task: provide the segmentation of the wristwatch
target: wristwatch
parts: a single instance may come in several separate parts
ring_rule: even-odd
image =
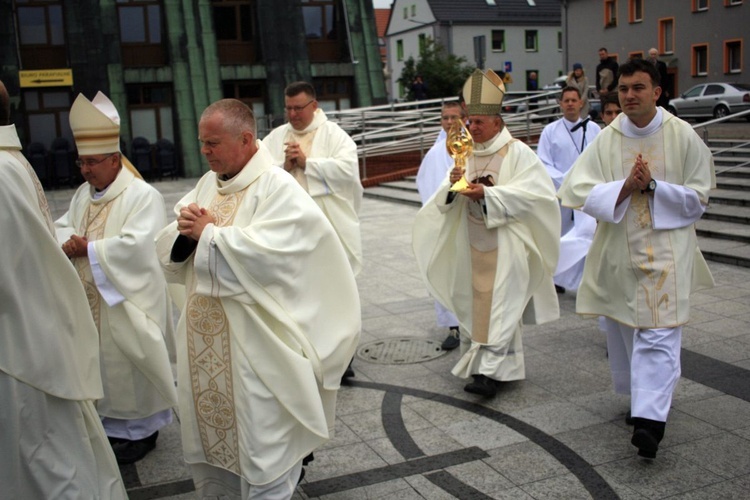
[[[654,192],[656,188],[657,184],[655,180],[653,179],[651,179],[647,186],[645,190],[645,192]]]

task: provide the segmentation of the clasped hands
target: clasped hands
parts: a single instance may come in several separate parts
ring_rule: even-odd
[[[87,238],[76,235],[72,235],[62,246],[62,250],[68,258],[87,257],[88,242]]]
[[[180,234],[191,238],[198,241],[206,225],[215,223],[214,217],[204,208],[199,207],[196,203],[192,203],[181,208],[177,221],[178,230]]]
[[[635,160],[635,162],[628,177],[625,181],[624,186],[626,190],[631,193],[637,189],[641,190],[642,192],[646,190],[652,178],[648,164],[648,161],[643,160],[642,155],[639,153]]]
[[[304,170],[306,167],[306,157],[298,143],[292,142],[287,142],[283,144],[287,147],[284,149],[285,157],[284,167],[286,171],[290,171],[296,168],[300,168]]]
[[[473,182],[475,183],[468,183],[468,188],[462,191],[459,191],[458,194],[468,197],[473,201],[478,201],[484,198],[484,184]],[[450,173],[450,183],[453,184],[461,179],[464,174],[463,169],[454,166]]]

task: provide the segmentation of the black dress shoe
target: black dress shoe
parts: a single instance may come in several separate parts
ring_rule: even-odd
[[[485,376],[480,374],[481,375],[472,375],[473,381],[465,386],[464,389],[467,392],[487,397],[492,397],[496,395],[498,388],[498,382]]]
[[[352,365],[352,361],[350,361],[350,362],[342,376],[341,380],[342,382],[347,379],[355,376],[355,372],[353,370]]]
[[[638,448],[638,455],[645,458],[654,459],[658,450],[658,446],[664,435],[666,422],[657,421],[638,417],[632,417],[634,429],[633,435],[631,439],[631,444]]]
[[[564,294],[566,290],[565,288],[555,284],[555,290],[557,294]]]
[[[155,448],[155,444],[158,437],[158,431],[150,436],[139,440],[122,440],[121,442],[113,444],[112,448],[119,465],[124,465],[134,463],[142,459],[151,451]]]
[[[460,333],[458,327],[451,327],[448,335],[442,343],[440,348],[445,351],[449,351],[457,348],[460,344]]]
[[[630,410],[626,413],[625,420],[626,425],[634,425],[634,423],[631,412]]]

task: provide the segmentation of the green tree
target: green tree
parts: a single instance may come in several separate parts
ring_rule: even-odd
[[[461,57],[448,53],[442,45],[427,37],[418,61],[411,57],[405,61],[405,65],[397,81],[408,91],[407,100],[414,100],[414,96],[411,90],[411,85],[416,75],[420,75],[427,86],[427,99],[450,97],[455,97],[459,94],[465,81],[474,70],[474,65],[468,64],[466,57]]]

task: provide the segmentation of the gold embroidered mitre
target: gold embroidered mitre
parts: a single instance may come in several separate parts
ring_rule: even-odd
[[[502,108],[502,102],[506,93],[504,84],[499,76],[492,70],[483,71],[479,69],[475,69],[474,73],[468,78],[463,87],[463,96],[466,103],[467,111],[468,115],[496,115],[500,113]]]

